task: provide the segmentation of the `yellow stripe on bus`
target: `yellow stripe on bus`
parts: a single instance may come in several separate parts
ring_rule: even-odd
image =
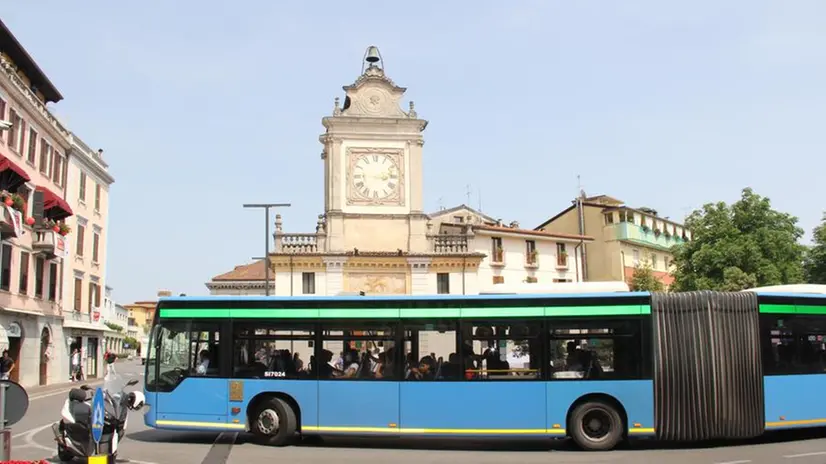
[[[565,435],[565,429],[451,429],[429,428],[413,428],[367,427],[329,426],[305,426],[301,428],[302,432],[329,432],[358,433],[362,432],[371,433],[404,434],[455,434],[478,435],[515,435],[519,434],[524,435],[538,435],[542,434]]]
[[[247,428],[244,424],[238,424],[214,422],[186,421],[164,420],[157,420],[155,425],[165,426],[193,427],[200,428],[222,428],[244,430]]]
[[[778,427],[800,425],[807,425],[826,424],[826,419],[811,419],[807,420],[794,420],[786,421],[766,422],[766,427]]]

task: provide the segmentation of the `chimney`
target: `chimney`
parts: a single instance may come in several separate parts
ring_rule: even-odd
[[[157,296],[160,297],[168,297],[172,296],[172,292],[168,290],[160,290],[157,292]]]

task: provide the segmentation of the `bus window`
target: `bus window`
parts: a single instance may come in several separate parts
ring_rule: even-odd
[[[463,324],[463,343],[462,352],[465,378],[469,380],[532,380],[541,378],[541,361],[542,355],[540,335],[541,331],[541,322],[537,320],[492,320],[488,321],[476,321]]]
[[[640,321],[632,320],[604,320],[583,319],[579,320],[549,320],[550,356],[550,366],[553,380],[576,379],[592,380],[601,379],[623,380],[641,378],[642,352]]]
[[[159,365],[158,376],[154,385],[155,389],[149,391],[171,391],[184,379],[191,376],[217,376],[219,372],[220,362],[218,346],[220,328],[218,323],[191,322],[187,321],[164,321],[157,330],[157,342],[160,348],[157,361]]]
[[[310,325],[290,323],[284,324],[268,321],[245,321],[235,323],[233,332],[235,345],[233,375],[239,378],[305,379],[310,378],[310,365],[314,362],[313,347],[314,328]]]
[[[461,380],[461,362],[457,352],[457,323],[453,321],[431,320],[429,321],[412,321],[404,323],[405,344],[404,357],[404,380]]]
[[[820,316],[762,314],[761,319],[761,342],[763,346],[763,354],[764,374],[769,375],[826,373],[826,317]]]
[[[159,341],[160,326],[156,325],[151,329],[151,333],[148,339],[147,356],[146,364],[145,383],[149,392],[153,390],[148,386],[155,385],[157,380],[156,351]]]
[[[355,322],[349,323],[345,322],[324,324],[322,359],[318,360],[318,379],[366,380],[395,379],[395,372],[393,364],[394,356],[395,324],[388,322]]]

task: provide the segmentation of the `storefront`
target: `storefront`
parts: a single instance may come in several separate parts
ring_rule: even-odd
[[[103,334],[106,327],[101,324],[64,318],[64,328],[66,348],[66,362],[67,366],[71,366],[71,361],[72,355],[76,350],[80,352],[80,359],[82,371],[85,378],[97,378],[103,374],[102,366],[103,361],[102,358],[105,351],[103,347]],[[67,371],[67,380],[71,378],[71,372]]]
[[[0,312],[0,349],[9,350],[9,354],[15,363],[15,367],[10,374],[10,379],[19,383],[25,387],[51,384],[62,380],[63,365],[56,360],[57,352],[62,353],[62,347],[53,343],[58,337],[62,337],[62,329],[59,320],[33,312],[3,308]]]

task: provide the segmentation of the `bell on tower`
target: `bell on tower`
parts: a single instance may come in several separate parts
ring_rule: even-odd
[[[382,58],[378,49],[376,46],[371,45],[367,49],[364,57],[364,61],[362,69],[363,74],[368,62],[370,67],[377,67],[376,63],[381,62],[380,68],[383,69],[384,67],[383,58]]]

